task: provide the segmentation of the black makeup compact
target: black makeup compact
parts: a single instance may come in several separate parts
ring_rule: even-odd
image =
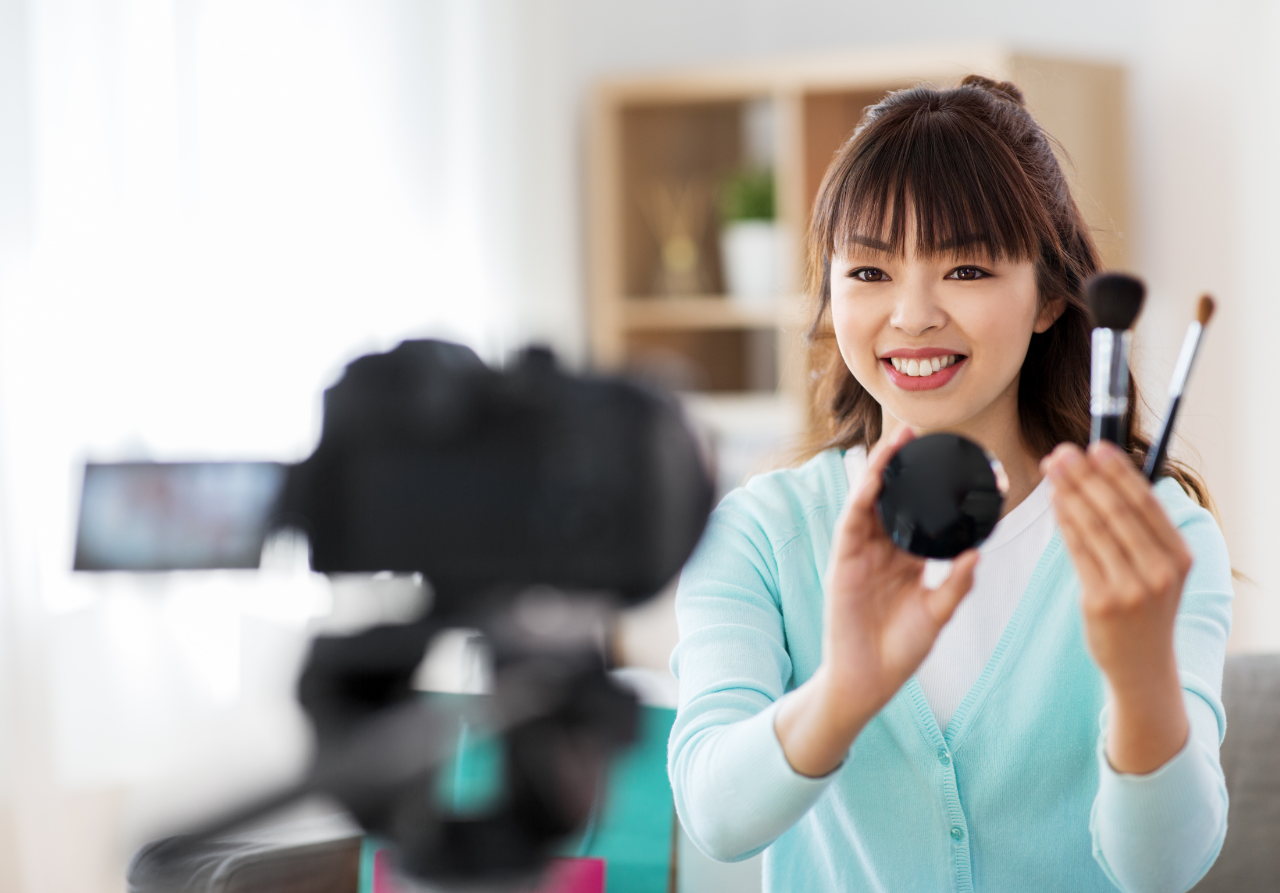
[[[949,559],[982,543],[991,532],[1000,517],[1007,480],[999,461],[974,442],[956,434],[938,433],[920,437],[909,442],[896,452],[882,472],[882,488],[877,504],[878,513],[887,534],[898,547],[925,558]]]

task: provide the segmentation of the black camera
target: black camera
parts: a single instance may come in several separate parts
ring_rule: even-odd
[[[355,360],[325,396],[322,435],[314,454],[299,464],[262,463],[90,464],[86,471],[76,555],[77,570],[157,570],[253,566],[270,531],[291,527],[307,533],[313,570],[328,573],[420,573],[431,592],[429,609],[415,620],[314,640],[299,685],[299,699],[317,731],[317,751],[307,778],[152,850],[153,870],[179,874],[205,841],[312,793],[337,799],[365,828],[394,844],[402,869],[421,878],[443,883],[526,878],[586,822],[612,756],[634,738],[635,698],[610,682],[599,645],[573,633],[574,608],[537,612],[550,600],[575,605],[637,604],[663,588],[692,553],[709,514],[714,491],[694,437],[673,399],[626,378],[565,374],[545,349],[528,349],[506,370],[491,369],[464,346],[422,339]],[[474,717],[422,697],[410,684],[432,636],[446,626],[476,626],[487,636],[494,659],[493,690]],[[443,814],[432,798],[437,769],[448,759],[463,719],[488,727],[502,744],[502,794],[487,810],[463,816]]]

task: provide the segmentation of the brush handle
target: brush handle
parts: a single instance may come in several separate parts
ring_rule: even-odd
[[[1164,418],[1159,435],[1149,448],[1144,465],[1143,474],[1149,481],[1154,483],[1160,469],[1164,462],[1172,436],[1175,421],[1182,397],[1178,394],[1171,397]]]
[[[1106,440],[1124,447],[1127,441],[1124,418],[1128,408],[1130,332],[1099,327],[1093,330],[1091,341],[1091,370],[1090,407],[1092,419],[1091,442]]]
[[[1118,415],[1093,415],[1092,420],[1090,442],[1107,441],[1123,446],[1126,441],[1123,421],[1123,417]]]
[[[1159,434],[1149,448],[1143,470],[1144,475],[1150,482],[1154,482],[1165,459],[1172,437],[1175,421],[1186,384],[1196,355],[1203,331],[1203,327],[1199,321],[1193,321],[1188,327],[1169,388],[1169,402]]]

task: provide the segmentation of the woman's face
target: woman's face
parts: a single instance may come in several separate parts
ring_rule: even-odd
[[[874,247],[872,239],[831,258],[831,314],[840,351],[850,371],[890,416],[916,429],[979,430],[987,424],[1016,421],[1018,376],[1033,332],[1045,332],[1060,310],[1052,305],[1040,310],[1032,261],[992,261],[982,249],[956,257],[921,258],[910,245],[906,257],[894,257]]]

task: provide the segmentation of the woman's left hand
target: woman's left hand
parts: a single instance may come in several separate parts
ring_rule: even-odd
[[[1192,563],[1190,552],[1148,484],[1131,460],[1112,443],[1091,444],[1087,454],[1072,444],[1062,444],[1040,463],[1054,485],[1054,506],[1062,535],[1080,577],[1087,639],[1091,653],[1110,683],[1113,699],[1107,746],[1108,757],[1115,771],[1139,774],[1154,771],[1178,753],[1187,739],[1188,727],[1172,637],[1183,586]]]

